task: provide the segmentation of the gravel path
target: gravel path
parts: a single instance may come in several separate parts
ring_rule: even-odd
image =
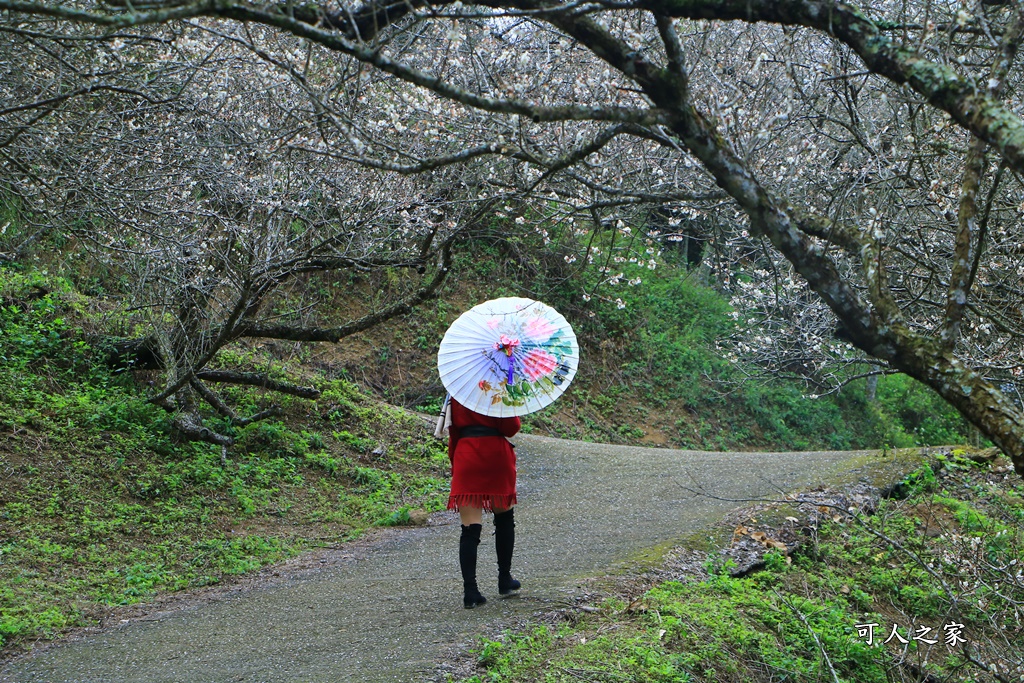
[[[517,439],[520,477],[515,574],[525,586],[518,598],[498,599],[490,523],[485,521],[479,573],[481,589],[491,602],[475,610],[462,610],[457,560],[458,525],[449,514],[440,517],[452,523],[386,533],[360,551],[338,550],[314,570],[291,573],[212,600],[194,601],[10,661],[0,672],[3,683],[114,682],[361,682],[426,680],[447,645],[468,641],[485,628],[569,600],[585,578],[626,563],[639,552],[692,533],[739,504],[688,492],[699,485],[726,499],[754,498],[852,477],[875,458],[867,452],[715,453],[600,445],[520,435]]]

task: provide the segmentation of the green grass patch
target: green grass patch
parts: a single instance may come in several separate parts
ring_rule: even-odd
[[[1024,564],[1024,530],[1012,523],[1020,507],[1018,478],[955,459],[933,462],[911,477],[912,494],[901,500],[886,500],[872,516],[825,522],[790,561],[776,551],[766,555],[765,569],[742,577],[730,576],[731,562],[721,562],[713,552],[706,566],[707,578],[686,577],[654,584],[643,595],[628,594],[608,596],[597,612],[561,624],[535,626],[483,640],[476,651],[479,672],[465,680],[475,683],[602,681],[687,682],[849,681],[877,683],[934,676],[936,680],[985,681],[995,680],[967,656],[1011,672],[1024,664],[1018,645],[1024,633],[1017,616],[1024,592],[1018,571]],[[962,640],[949,640],[950,625]],[[873,624],[869,643],[866,624]]]

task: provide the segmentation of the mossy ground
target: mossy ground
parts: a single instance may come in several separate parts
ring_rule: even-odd
[[[566,620],[531,625],[483,640],[476,652],[478,670],[466,681],[525,682],[614,681],[654,682],[685,681],[861,681],[1024,681],[1024,660],[1019,645],[1024,635],[1020,605],[1024,603],[1024,488],[1005,462],[978,464],[955,452],[924,465],[895,490],[905,498],[883,500],[870,517],[829,510],[790,557],[777,550],[767,553],[764,569],[741,576],[731,576],[729,563],[717,552],[697,554],[705,558],[700,567],[657,573],[663,578],[639,590],[609,591],[596,609],[571,613]]]

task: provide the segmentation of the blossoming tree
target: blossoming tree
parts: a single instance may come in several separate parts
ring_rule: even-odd
[[[594,223],[644,204],[673,204],[720,227],[714,242],[738,280],[755,278],[753,289],[729,283],[747,310],[760,311],[771,331],[750,342],[765,348],[779,338],[798,339],[814,364],[827,328],[841,327],[841,336],[883,368],[904,372],[930,386],[1004,450],[1024,476],[1024,414],[1017,391],[1024,328],[1020,174],[1024,171],[1024,122],[1020,113],[1018,54],[1024,9],[1012,1],[880,3],[868,8],[831,0],[371,0],[361,3],[271,3],[230,0],[47,3],[42,0],[0,0],[8,32],[35,21],[73,27],[109,43],[116,35],[147,36],[184,28],[223,37],[299,83],[312,106],[303,117],[319,126],[301,151],[397,173],[430,173],[458,167],[478,170],[466,191],[477,198],[501,191],[516,196],[547,221],[567,222],[588,214]],[[22,120],[43,114],[31,97],[23,97]]]

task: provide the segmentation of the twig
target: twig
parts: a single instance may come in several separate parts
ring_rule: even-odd
[[[202,370],[195,373],[195,377],[201,380],[212,382],[240,384],[261,387],[272,391],[289,394],[309,399],[317,399],[320,395],[320,390],[314,388],[297,386],[271,379],[267,375],[221,370]]]
[[[828,654],[816,633],[809,623],[805,615],[775,588],[772,588],[773,592],[800,620],[803,623],[814,640],[831,674],[834,683],[841,683]]]
[[[616,672],[590,669],[586,669],[571,667],[557,667],[562,671],[572,676],[581,680],[595,680],[595,676],[600,676],[622,680],[631,681],[633,679],[626,675]]]

